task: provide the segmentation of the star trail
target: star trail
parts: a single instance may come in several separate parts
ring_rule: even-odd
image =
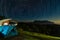
[[[60,20],[60,0],[0,0],[0,15],[5,16],[5,17],[14,19],[19,20]]]

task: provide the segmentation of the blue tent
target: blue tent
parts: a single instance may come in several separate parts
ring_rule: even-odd
[[[3,25],[5,26],[0,26],[0,31],[3,35],[4,33],[4,37],[8,37],[18,35],[18,34],[17,30],[15,26],[7,25]]]

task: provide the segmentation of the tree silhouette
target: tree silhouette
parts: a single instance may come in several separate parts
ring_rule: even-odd
[[[0,20],[5,19],[5,16],[0,16]]]

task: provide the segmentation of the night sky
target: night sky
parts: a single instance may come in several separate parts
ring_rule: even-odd
[[[5,17],[15,19],[20,21],[21,20],[25,21],[28,20],[60,20],[60,0],[0,0],[0,15],[5,16]]]

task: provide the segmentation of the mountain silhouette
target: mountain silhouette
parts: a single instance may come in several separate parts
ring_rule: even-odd
[[[35,20],[34,23],[39,24],[53,24],[55,23],[47,20]]]

